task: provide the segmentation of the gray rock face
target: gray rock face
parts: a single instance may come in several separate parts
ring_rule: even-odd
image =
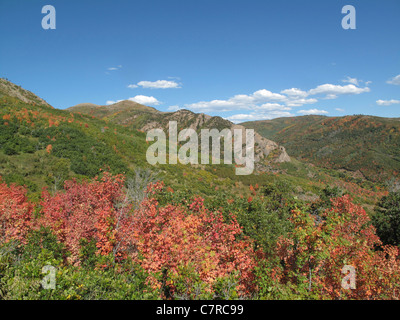
[[[196,114],[186,110],[181,110],[174,113],[168,114],[167,113],[162,126],[159,122],[153,121],[148,123],[140,129],[146,132],[151,129],[160,128],[167,132],[169,126],[168,125],[169,121],[177,121],[178,125],[184,123],[189,124],[184,128],[189,128],[200,132],[200,129],[206,128],[209,129],[213,129],[213,117],[203,114]],[[276,162],[281,163],[286,162],[290,162],[291,160],[284,147],[271,140],[265,138],[256,132],[255,131],[254,136],[255,147],[254,150],[254,159],[256,163],[269,162]],[[236,129],[242,130],[242,143],[246,144],[246,128],[240,125],[234,124],[226,120],[222,120],[224,121],[221,128],[217,129],[221,130],[226,127],[232,131]],[[245,144],[243,147],[243,155],[245,152]]]
[[[272,152],[275,157],[270,157],[269,161],[280,162],[278,163],[286,162],[290,162],[291,160],[284,147],[279,145],[275,142],[271,140],[265,138],[256,132],[254,133],[255,151],[255,162],[258,163],[268,159]],[[242,141],[245,141],[246,138],[245,133],[245,127],[241,125],[232,124],[231,130],[237,129],[241,129],[243,133],[242,134]]]

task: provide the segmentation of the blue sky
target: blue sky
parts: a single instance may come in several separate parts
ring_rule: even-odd
[[[336,116],[350,114],[366,114],[400,118],[400,0],[365,0],[361,1],[319,0],[276,0],[272,1],[232,0],[156,0],[134,1],[0,0],[0,75],[39,95],[55,107],[63,109],[83,102],[105,105],[120,100],[131,99],[167,111],[182,108],[224,117],[236,122],[315,113]],[[56,10],[56,30],[44,30],[40,24],[44,16],[41,12],[43,5],[53,5]],[[356,30],[343,30],[341,23],[344,16],[341,12],[344,5],[353,5],[356,10]]]

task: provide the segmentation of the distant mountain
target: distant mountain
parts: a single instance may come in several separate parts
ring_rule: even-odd
[[[214,128],[221,130],[226,128],[231,129],[245,129],[243,126],[234,124],[231,122],[220,117],[213,117],[202,113],[198,114],[184,109],[173,112],[162,112],[150,107],[142,105],[132,101],[126,100],[111,105],[101,106],[88,103],[80,104],[66,109],[72,112],[78,112],[90,115],[103,120],[111,121],[114,123],[136,129],[142,131],[147,131],[156,128],[160,128],[166,131],[170,121],[177,121],[179,130],[186,128],[190,128],[198,131],[205,128],[211,129]],[[286,152],[285,148],[270,140],[263,137],[256,132],[255,135],[255,159],[259,164],[262,162],[290,162],[290,157]],[[262,166],[258,165],[258,169],[262,170]],[[243,143],[245,141],[243,136]]]
[[[42,105],[53,108],[46,102],[46,101],[29,91],[3,78],[0,78],[0,98],[3,96],[7,96],[11,97],[16,98],[26,103],[34,104],[38,105]]]
[[[253,128],[263,136],[285,146],[290,154],[300,160],[306,161],[323,167],[352,172],[355,177],[368,179],[374,181],[385,181],[397,176],[400,171],[400,118],[385,118],[361,115],[340,117],[308,116],[292,117],[242,123],[247,128]]]
[[[103,106],[90,103],[82,103],[66,109],[72,112],[79,112],[92,115],[103,120],[107,120],[116,118],[119,122],[127,121],[129,122],[131,118],[118,118],[118,115],[124,112],[124,116],[127,115],[135,115],[138,113],[159,113],[159,111],[151,107],[146,106],[135,102],[130,100],[124,100],[111,105]]]

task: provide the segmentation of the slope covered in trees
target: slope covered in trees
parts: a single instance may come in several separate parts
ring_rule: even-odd
[[[152,298],[175,299],[230,299],[234,298],[257,299],[396,299],[400,284],[399,247],[382,244],[367,214],[347,196],[332,199],[329,206],[317,215],[307,206],[289,200],[282,189],[251,188],[252,196],[244,200],[236,195],[226,200],[220,193],[212,203],[200,197],[192,197],[186,193],[177,195],[161,182],[149,184],[139,204],[133,201],[131,189],[124,184],[125,177],[105,172],[87,182],[67,181],[64,190],[52,194],[44,190],[38,203],[31,203],[25,195],[26,189],[0,182],[0,258],[0,297],[6,299],[148,299]],[[53,288],[42,288],[42,268],[49,265],[57,270]],[[356,269],[357,286],[350,289],[343,285],[343,271],[344,266]],[[270,206],[271,201],[278,207]]]
[[[253,128],[266,138],[273,139],[287,148],[288,153],[301,160],[309,162],[319,166],[340,170],[350,171],[362,178],[384,183],[390,181],[393,177],[397,179],[400,169],[400,118],[387,118],[359,115],[340,117],[310,116],[284,118],[262,121],[242,123],[246,128]]]

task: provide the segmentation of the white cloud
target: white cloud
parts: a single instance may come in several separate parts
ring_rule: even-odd
[[[400,74],[392,78],[387,81],[388,84],[399,85],[400,85]]]
[[[308,109],[310,110],[302,110],[298,111],[299,114],[308,115],[315,115],[328,114],[328,112],[324,110],[312,109]]]
[[[366,81],[355,78],[350,78],[352,77],[347,76],[347,78],[342,80],[342,82],[347,83],[353,84],[357,86],[361,86],[362,83],[364,83],[366,87],[367,86],[373,82],[371,81]]]
[[[254,109],[258,111],[278,111],[276,110],[285,111],[290,111],[292,108],[276,103],[267,103],[259,106],[255,106]]]
[[[366,87],[364,88],[360,88],[352,84],[346,85],[345,86],[329,84],[324,84],[308,91],[310,95],[324,94],[328,96],[329,97],[340,95],[349,94],[359,94],[367,92],[370,92],[370,88]]]
[[[345,112],[345,110],[341,108],[335,108],[336,111],[341,112]]]
[[[216,99],[208,101],[201,101],[185,105],[182,107],[197,112],[238,112],[238,114],[227,117],[227,119],[234,122],[252,120],[272,119],[277,117],[294,116],[291,112],[294,108],[317,103],[321,99],[337,99],[341,95],[356,95],[371,91],[368,87],[361,88],[353,84],[343,85],[327,84],[323,84],[307,91],[297,88],[291,88],[283,90],[278,93],[272,92],[266,89],[262,89],[249,94],[238,94],[226,99]],[[320,110],[315,108],[297,111],[301,114],[328,114],[327,110]],[[171,106],[168,110],[173,111],[177,110],[178,106]],[[356,83],[353,77],[347,80]],[[357,83],[365,82],[357,79]]]
[[[156,97],[151,96],[137,95],[137,96],[126,99],[132,101],[139,103],[140,104],[151,106],[149,105],[158,105],[162,103],[155,98]],[[119,100],[115,101],[109,100],[105,103],[108,105],[114,104],[120,102],[125,100]]]
[[[343,82],[353,84],[357,86],[359,86],[359,82],[361,82],[356,78],[352,78],[348,76],[347,77],[347,78],[341,81]]]
[[[305,104],[313,104],[318,102],[318,100],[314,98],[307,99],[301,98],[299,99],[287,99],[285,102],[287,106],[292,107],[299,107],[304,105]]]
[[[359,94],[367,92],[370,92],[370,88],[366,87],[362,88],[358,87],[353,84],[345,85],[324,84],[305,92],[301,89],[295,88],[287,89],[283,90],[279,93],[275,93],[265,89],[259,90],[249,95],[242,94],[236,95],[228,99],[224,100],[217,99],[209,101],[202,101],[195,103],[185,105],[186,108],[202,112],[213,112],[217,111],[221,112],[243,110],[249,110],[260,109],[264,105],[268,103],[277,103],[281,104],[280,111],[283,107],[287,108],[300,107],[307,104],[314,104],[318,102],[318,99],[310,96],[319,95],[325,95],[324,99],[336,99],[340,95]]]
[[[169,106],[167,110],[170,111],[174,112],[180,110],[181,108],[181,107],[177,105],[172,105],[174,106]]]
[[[270,119],[285,117],[295,116],[289,112],[275,110],[267,113],[259,113],[241,114],[237,114],[224,118],[234,123],[238,123],[248,121],[271,120]]]
[[[400,104],[400,100],[396,100],[392,99],[393,100],[378,100],[375,102],[379,105],[384,106],[389,106],[395,104]]]
[[[297,88],[292,88],[290,89],[286,89],[281,91],[281,93],[286,95],[290,97],[297,98],[304,98],[308,96],[308,93]]]
[[[227,111],[260,109],[271,108],[271,106],[278,108],[284,108],[284,106],[276,102],[279,102],[285,104],[290,107],[289,102],[293,102],[293,104],[300,105],[304,103],[314,103],[318,100],[313,99],[310,101],[304,101],[292,100],[282,94],[274,93],[265,89],[254,92],[253,94],[247,95],[242,94],[236,95],[226,100],[219,100],[219,99],[208,101],[202,101],[195,103],[186,105],[185,107],[196,111],[207,112],[218,111],[223,112]]]
[[[127,99],[141,104],[148,105],[158,105],[162,103],[156,99],[156,98],[152,96],[136,95],[135,97]]]
[[[252,97],[256,102],[269,101],[281,101],[285,99],[286,97],[283,95],[276,93],[272,93],[271,91],[264,89],[260,90],[259,90],[253,93]]]
[[[176,82],[171,80],[157,80],[157,81],[150,82],[152,81],[141,81],[136,84],[131,84],[127,86],[130,88],[136,88],[139,86],[143,88],[158,89],[180,88],[181,88],[179,83]]]

